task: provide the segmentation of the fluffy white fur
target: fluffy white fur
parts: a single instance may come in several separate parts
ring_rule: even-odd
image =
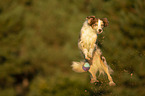
[[[91,83],[98,82],[98,80],[96,78],[96,73],[99,72],[99,74],[106,73],[110,82],[109,83],[110,86],[114,86],[115,84],[113,81],[111,76],[110,75],[113,71],[107,64],[105,57],[101,56],[101,52],[100,49],[97,48],[97,49],[94,54],[92,61],[92,65],[90,67],[89,71],[91,74],[91,82],[90,80]],[[72,64],[72,69],[76,72],[82,73],[80,72],[87,72],[82,69],[84,68],[82,68],[85,62],[86,61],[75,62],[74,60]]]
[[[97,33],[101,34],[100,33],[104,30],[102,30],[103,26],[102,28],[103,21],[102,21],[99,19],[97,19],[94,17],[91,17],[91,19],[89,17],[86,21],[85,21],[81,30],[80,39],[78,43],[78,47],[80,48],[82,52],[85,57],[85,59],[90,61],[91,59],[92,63],[90,66],[90,69],[88,70],[91,74],[91,83],[97,82],[98,80],[96,78],[96,74],[98,71],[101,75],[101,73],[106,73],[110,82],[109,83],[110,87],[111,86],[116,84],[113,82],[111,75],[110,77],[111,72],[113,72],[113,71],[107,64],[106,60],[104,56],[102,56],[101,50],[97,47],[96,43],[97,37]],[[82,67],[83,67],[83,66],[85,62],[85,61],[76,62],[74,61],[72,65],[72,69],[76,72],[85,72]],[[108,18],[103,19],[106,20],[106,22],[107,22],[107,19]],[[101,32],[98,32],[100,28]],[[106,25],[107,27],[106,23],[103,24]],[[91,22],[91,24],[88,23]],[[94,18],[96,19],[92,19],[93,18]],[[91,25],[92,24],[94,25]]]
[[[97,34],[96,30],[95,30],[88,24],[88,20],[86,20],[83,25],[83,26],[81,30],[81,35],[80,40],[78,44],[78,46],[82,51],[85,56],[86,59],[90,59],[91,58],[96,45],[95,43],[97,39]]]

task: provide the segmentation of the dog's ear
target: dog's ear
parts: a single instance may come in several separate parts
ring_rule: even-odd
[[[87,16],[86,19],[90,19],[91,18],[95,19],[95,16]]]
[[[101,20],[103,21],[104,25],[104,27],[107,27],[109,24],[109,22],[107,18],[102,18]]]
[[[85,18],[88,20],[88,24],[91,25],[93,24],[95,19],[96,19],[95,16],[89,16]]]

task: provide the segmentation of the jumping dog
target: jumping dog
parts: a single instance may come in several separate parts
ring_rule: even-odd
[[[84,61],[76,62],[74,61],[72,65],[72,69],[76,72],[84,72],[89,71],[91,74],[91,81],[90,81],[91,83],[98,82],[98,80],[96,78],[96,73],[99,71],[100,74],[105,72],[107,75],[110,82],[109,83],[110,86],[112,86],[116,84],[114,83],[112,78],[111,75],[110,75],[113,70],[108,66],[106,60],[104,56],[102,56],[101,50],[99,48],[96,43],[97,38],[97,34],[101,34],[103,31],[103,27],[107,27],[108,26],[108,22],[107,18],[99,19],[100,18],[95,18],[95,16],[88,16],[81,29],[80,35],[79,38],[78,46],[81,50],[83,54],[85,59]],[[90,65],[89,69],[87,70],[85,70],[83,69],[84,65],[87,61]]]

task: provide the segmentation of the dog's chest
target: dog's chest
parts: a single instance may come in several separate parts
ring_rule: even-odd
[[[82,30],[81,39],[84,43],[89,44],[91,44],[96,42],[97,36],[95,32],[88,30]]]

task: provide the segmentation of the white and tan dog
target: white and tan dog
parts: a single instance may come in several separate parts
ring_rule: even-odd
[[[107,64],[105,57],[103,56],[102,55],[101,51],[97,46],[96,42],[97,38],[97,34],[99,34],[103,32],[103,27],[104,27],[108,26],[108,22],[107,18],[102,19],[98,19],[94,17],[96,16],[90,16],[86,18],[86,21],[85,21],[81,30],[80,36],[79,40],[78,45],[82,52],[85,58],[85,60],[83,61],[77,62],[73,62],[72,67],[72,69],[76,72],[85,72],[87,71],[83,69],[84,64],[87,62],[89,62],[90,66],[90,69],[88,70],[91,74],[91,83],[98,82],[98,80],[96,78],[96,73],[99,71],[100,74],[105,72],[107,75],[110,82],[109,83],[110,86],[112,86],[116,84],[114,83],[110,74],[112,71],[112,70]]]
[[[103,32],[103,27],[104,27],[108,26],[108,22],[107,18],[99,19],[95,18],[95,16],[88,16],[86,19],[86,20],[83,25],[81,29],[80,37],[79,39],[78,46],[81,50],[83,53],[85,57],[85,59],[90,60],[92,57],[94,49],[95,49],[97,37],[97,34],[99,34]]]

